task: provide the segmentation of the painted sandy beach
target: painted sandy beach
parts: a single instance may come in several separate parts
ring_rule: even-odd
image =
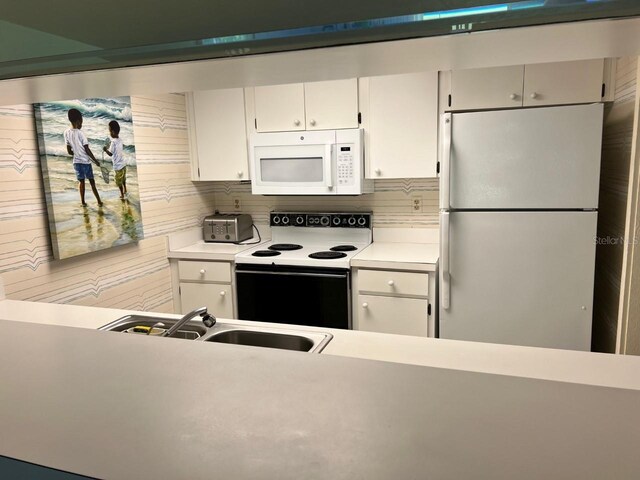
[[[40,156],[54,257],[62,259],[138,241],[143,238],[143,233],[130,103],[127,97],[108,99],[90,99],[40,104],[34,106],[37,121]],[[88,181],[86,181],[85,208],[81,204],[73,163],[73,158],[68,154],[63,134],[70,125],[66,115],[70,107],[79,109],[83,116],[82,132],[87,136],[90,149],[101,164],[109,170],[109,183],[104,181],[100,168],[93,164],[95,183],[103,204],[100,208]],[[115,183],[115,173],[109,156],[103,153],[102,147],[109,144],[108,122],[115,119],[120,124],[120,136],[124,144],[124,154],[127,165],[126,183],[128,194],[124,201],[120,197],[120,192]]]

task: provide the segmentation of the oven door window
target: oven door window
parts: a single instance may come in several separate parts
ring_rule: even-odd
[[[346,329],[351,328],[350,311],[350,279],[348,270],[310,269],[301,269],[276,267],[245,265],[237,265],[236,272],[238,311],[238,319],[320,327]]]

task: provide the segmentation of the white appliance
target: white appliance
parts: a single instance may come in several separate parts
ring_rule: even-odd
[[[253,194],[276,195],[356,195],[373,192],[373,181],[364,179],[363,131],[359,129],[266,133],[254,133],[250,139],[250,163]]]
[[[362,212],[353,213],[337,212],[270,212],[270,222],[272,237],[271,241],[241,252],[235,256],[235,277],[239,319],[345,329],[351,328],[351,294],[350,259],[372,243],[371,214]]]
[[[595,249],[603,111],[603,104],[446,114],[441,119],[441,237],[439,275],[439,334],[442,338],[590,351],[594,279]]]

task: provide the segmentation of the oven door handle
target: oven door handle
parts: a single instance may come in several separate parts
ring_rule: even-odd
[[[241,274],[245,273],[252,274],[282,275],[295,276],[321,277],[332,278],[347,278],[348,273],[341,274],[321,273],[292,272],[281,271],[283,272],[275,271],[243,270],[237,270],[236,273]]]

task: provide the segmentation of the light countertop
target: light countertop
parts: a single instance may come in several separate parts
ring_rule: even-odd
[[[265,240],[258,242],[258,238],[253,238],[239,244],[219,243],[210,243],[200,240],[190,245],[172,250],[167,253],[168,258],[203,260],[234,262],[235,255],[243,251],[254,247],[259,243],[265,242]]]
[[[569,382],[640,390],[640,357],[482,343],[354,331],[295,326],[296,329],[315,331],[321,330],[332,333],[334,337],[321,354],[406,364]],[[158,315],[177,319],[179,315],[164,314],[92,307],[3,300],[0,304],[0,319],[25,322],[95,329],[127,314]],[[250,325],[255,322],[219,318],[220,322],[243,325]],[[291,325],[280,325],[291,330]]]
[[[594,479],[607,478],[632,479],[637,475],[637,449],[640,444],[640,391],[437,368],[240,346],[138,336],[22,322],[0,321],[0,383],[3,387],[0,408],[0,455],[97,478],[122,479],[280,479],[499,478],[537,479],[541,478]]]
[[[410,243],[388,242],[374,242],[351,259],[351,267],[366,268],[378,268],[400,270],[427,271],[435,271],[439,253],[439,245],[436,243]]]

